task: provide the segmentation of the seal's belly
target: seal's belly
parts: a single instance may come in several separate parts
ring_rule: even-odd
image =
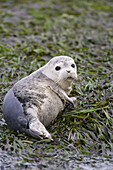
[[[45,102],[41,105],[41,107],[38,112],[38,116],[40,121],[45,125],[43,126],[48,126],[54,119],[55,121],[56,116],[57,118],[58,113],[64,109],[64,107],[63,103],[57,94],[56,95],[53,91],[49,90],[47,90],[45,91],[46,95],[46,97],[43,101]]]

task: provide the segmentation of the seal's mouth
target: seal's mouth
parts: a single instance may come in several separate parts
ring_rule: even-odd
[[[69,81],[73,81],[75,79],[72,77],[67,77],[68,82]]]

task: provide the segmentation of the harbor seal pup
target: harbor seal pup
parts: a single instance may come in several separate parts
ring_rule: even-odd
[[[66,102],[74,104],[77,98],[73,97],[67,97],[70,93],[72,86],[73,82],[77,77],[77,70],[76,65],[74,61],[71,57],[65,56],[58,56],[53,58],[48,62],[48,63],[36,71],[32,73],[26,77],[18,81],[9,91],[6,95],[4,99],[3,106],[3,110],[4,118],[7,124],[9,129],[12,129],[16,131],[19,130],[20,132],[24,132],[36,138],[48,138],[52,140],[51,134],[47,131],[46,127],[53,121],[54,121],[58,114],[58,113],[64,109],[64,103]]]

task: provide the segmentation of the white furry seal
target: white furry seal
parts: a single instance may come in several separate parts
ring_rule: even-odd
[[[70,93],[72,86],[73,82],[77,77],[77,70],[76,65],[74,61],[71,57],[65,56],[59,56],[51,59],[47,64],[31,74],[17,82],[9,91],[6,95],[4,100],[3,107],[3,111],[4,117],[9,128],[14,130],[18,130],[26,133],[37,138],[41,138],[45,137],[51,139],[52,141],[52,138],[48,131],[47,131],[45,127],[46,127],[57,117],[58,113],[64,109],[64,106],[63,101],[72,103],[74,106],[74,101],[77,99],[74,97],[69,98],[68,95]]]

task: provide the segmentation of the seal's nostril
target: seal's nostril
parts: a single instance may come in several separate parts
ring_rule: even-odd
[[[69,70],[65,70],[69,73],[71,72]]]

